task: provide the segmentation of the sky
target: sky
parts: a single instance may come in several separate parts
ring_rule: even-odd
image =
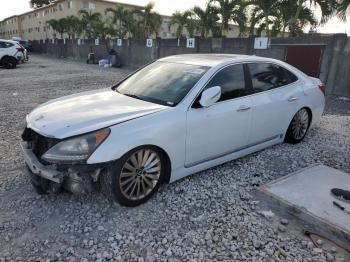
[[[156,5],[155,9],[162,14],[166,15],[170,15],[176,10],[182,11],[191,8],[195,5],[204,6],[207,0],[153,0]],[[1,0],[0,15],[0,21],[7,17],[14,15],[17,15],[30,10],[29,0]],[[350,36],[350,12],[349,12],[348,22],[344,23],[335,18],[331,20],[324,26],[318,28],[318,33],[346,33]],[[143,5],[147,4],[151,0],[119,0],[118,2],[130,3],[137,5]]]

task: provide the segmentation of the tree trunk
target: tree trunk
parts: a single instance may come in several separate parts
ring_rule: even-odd
[[[289,25],[289,27],[290,29],[295,27],[295,25],[300,15],[300,13],[302,9],[303,6],[301,1],[298,1],[298,6],[296,10],[296,12],[294,16],[289,22],[290,27]]]
[[[268,15],[265,15],[265,19],[266,27],[265,25],[266,35],[268,37],[270,37],[269,22]]]

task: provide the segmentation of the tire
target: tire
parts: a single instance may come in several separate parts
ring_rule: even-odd
[[[100,182],[102,192],[108,197],[115,200],[123,206],[134,207],[144,203],[149,200],[163,182],[167,172],[166,159],[163,153],[158,148],[151,146],[143,146],[134,149],[125,154],[122,158],[112,164],[101,173]]]
[[[17,60],[13,57],[5,57],[2,62],[3,66],[7,69],[15,69],[17,65]]]
[[[285,142],[289,143],[294,144],[300,143],[305,137],[309,129],[311,121],[311,114],[308,109],[304,108],[302,108],[295,114],[288,128],[285,138]]]

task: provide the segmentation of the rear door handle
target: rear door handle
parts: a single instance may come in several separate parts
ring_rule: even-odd
[[[290,102],[295,101],[299,99],[298,97],[292,97],[294,96],[288,98],[289,103]]]
[[[239,112],[241,112],[246,111],[251,109],[251,107],[244,105],[240,106],[237,110]]]

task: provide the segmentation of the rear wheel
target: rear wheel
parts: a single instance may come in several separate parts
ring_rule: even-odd
[[[123,156],[123,157],[102,174],[101,179],[101,184],[103,192],[110,196],[112,195],[121,205],[133,207],[141,204],[147,201],[157,190],[164,179],[166,170],[167,171],[165,158],[162,152],[157,148],[150,146],[136,148]]]
[[[13,57],[5,57],[2,62],[3,66],[7,69],[12,69],[16,68],[17,64],[17,60]]]
[[[309,112],[306,108],[302,108],[296,113],[291,122],[288,128],[285,140],[286,142],[294,144],[299,143],[303,140],[307,133],[309,128],[310,124],[311,117]]]

